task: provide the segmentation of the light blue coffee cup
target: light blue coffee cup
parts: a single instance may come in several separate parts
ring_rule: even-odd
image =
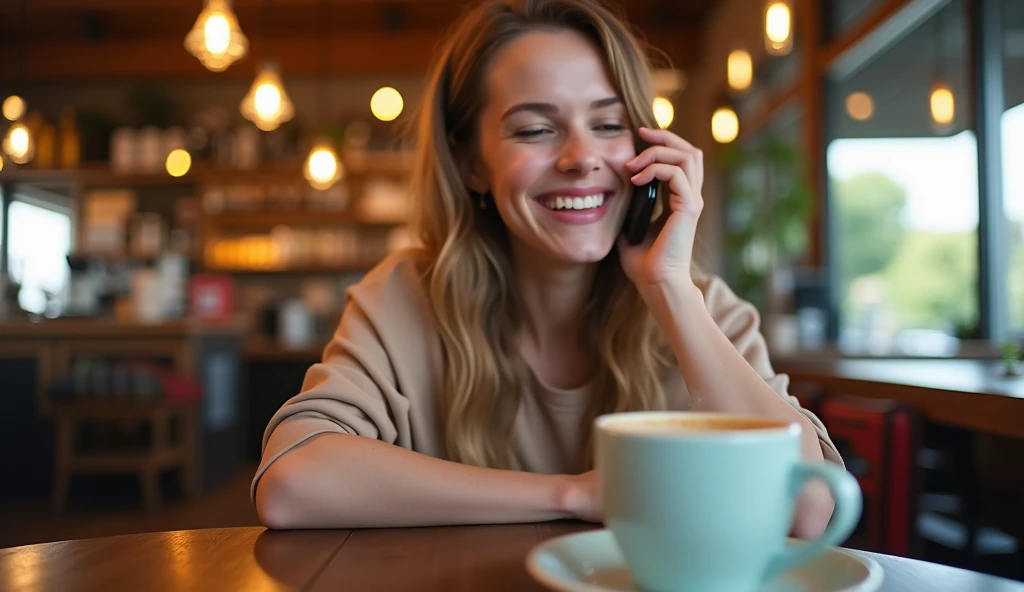
[[[754,592],[773,577],[811,559],[829,547],[843,544],[858,522],[862,505],[861,491],[855,478],[841,467],[830,463],[810,464],[802,462],[800,448],[801,424],[768,419],[696,412],[640,412],[605,415],[596,419],[596,467],[605,522],[618,544],[638,589],[644,592]],[[786,545],[798,494],[811,478],[826,482],[836,504],[830,523],[820,538],[795,547]]]

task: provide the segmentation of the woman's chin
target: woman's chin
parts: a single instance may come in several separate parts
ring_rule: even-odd
[[[563,241],[555,247],[552,254],[555,259],[569,263],[596,263],[606,258],[614,246],[614,239],[603,238],[595,238],[588,240]]]

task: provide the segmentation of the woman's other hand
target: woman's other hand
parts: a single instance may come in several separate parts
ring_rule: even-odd
[[[597,476],[594,470],[577,475],[567,476],[561,489],[559,505],[568,516],[583,521],[599,523],[603,521],[603,515],[599,502]]]
[[[688,142],[668,130],[641,128],[637,131],[641,138],[652,145],[626,163],[627,172],[632,173],[631,182],[636,186],[646,184],[656,179],[663,183],[663,211],[660,219],[652,223],[646,238],[641,244],[631,245],[621,236],[618,242],[621,262],[628,277],[642,290],[649,285],[680,281],[690,281],[690,270],[697,223],[703,208],[702,188],[704,175],[703,164],[703,153]]]

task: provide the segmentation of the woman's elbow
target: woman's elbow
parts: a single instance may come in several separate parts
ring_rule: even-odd
[[[276,530],[283,530],[299,528],[296,512],[296,505],[291,494],[285,467],[279,462],[275,462],[266,470],[257,483],[255,493],[255,504],[257,513],[261,523],[269,529]]]
[[[811,482],[798,498],[792,529],[792,536],[799,539],[810,540],[818,538],[829,524],[834,508],[834,501],[827,487],[817,482]]]

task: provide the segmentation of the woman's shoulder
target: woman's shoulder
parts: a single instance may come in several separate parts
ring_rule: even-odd
[[[389,254],[365,274],[359,281],[348,288],[347,295],[365,309],[387,308],[394,305],[406,305],[412,302],[422,303],[426,297],[422,279],[428,260],[424,252],[414,249],[403,249]]]

